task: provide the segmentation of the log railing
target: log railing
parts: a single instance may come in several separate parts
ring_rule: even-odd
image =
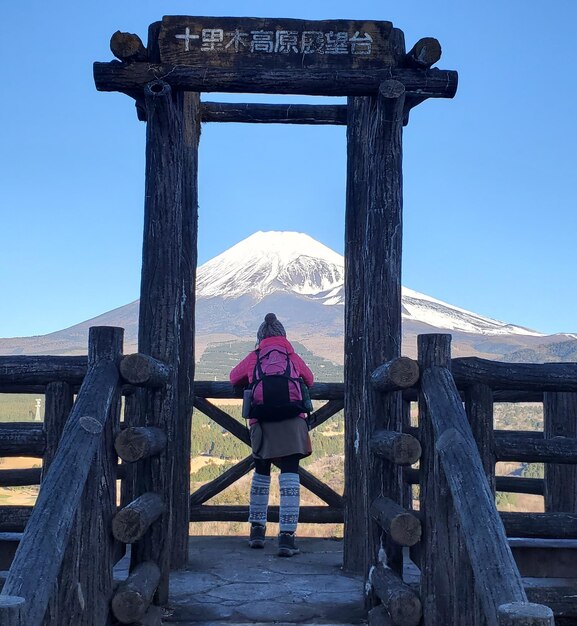
[[[64,623],[64,617],[69,619],[76,607],[63,604],[64,592],[77,586],[83,590],[81,613],[77,614],[79,624],[82,616],[89,615],[94,623],[106,623],[112,592],[112,568],[114,560],[114,543],[110,538],[110,523],[115,504],[114,466],[116,461],[112,446],[112,433],[118,424],[120,379],[118,367],[122,350],[122,329],[100,327],[89,329],[89,352],[84,379],[63,431],[60,444],[45,474],[36,504],[31,512],[0,597],[0,623],[36,626],[42,624],[47,610],[49,623]],[[76,561],[91,564],[79,572],[71,565]],[[82,523],[74,522],[80,509],[83,513]],[[111,487],[102,493],[103,483]],[[80,382],[75,378],[66,382]]]
[[[205,503],[248,473],[254,466],[251,454],[215,479],[203,485],[190,495],[190,522],[211,521],[224,521],[231,522],[246,521],[248,517],[248,506],[210,505]],[[207,399],[237,399],[242,397],[242,389],[233,387],[230,383],[203,381],[195,381],[195,392],[194,407],[245,444],[249,453],[250,439],[248,428],[243,424]],[[344,519],[344,498],[329,486],[300,466],[299,471],[301,484],[324,502],[327,506],[303,506],[300,511],[299,520],[304,523],[342,523]],[[328,401],[310,415],[309,425],[311,429],[316,428],[343,409],[343,383],[315,383],[310,390],[311,399]],[[268,521],[278,521],[278,507],[268,507]]]

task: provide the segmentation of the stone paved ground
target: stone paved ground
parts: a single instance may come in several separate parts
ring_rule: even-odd
[[[290,558],[277,558],[275,539],[268,540],[264,550],[249,550],[245,537],[191,537],[189,565],[186,570],[172,572],[171,577],[169,608],[164,612],[163,623],[185,626],[215,626],[219,624],[258,626],[268,624],[285,625],[296,624],[351,625],[364,623],[362,579],[341,572],[342,541],[316,538],[303,538],[299,540],[300,554]]]

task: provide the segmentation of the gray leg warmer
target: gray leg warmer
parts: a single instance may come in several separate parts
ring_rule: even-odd
[[[280,492],[280,532],[295,532],[297,527],[299,514],[300,498],[300,482],[299,475],[295,473],[287,473],[279,474]]]
[[[249,522],[266,525],[267,517],[267,511],[271,479],[270,475],[262,475],[255,472],[252,478],[250,494]]]

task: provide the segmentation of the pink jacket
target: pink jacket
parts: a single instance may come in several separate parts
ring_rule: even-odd
[[[284,337],[268,337],[261,341],[258,349],[262,352],[272,349],[277,349],[286,352],[295,371],[296,377],[300,376],[308,387],[312,386],[314,381],[314,377],[312,372],[300,356],[294,352],[293,348],[289,341]],[[257,360],[256,350],[246,356],[240,363],[233,368],[229,375],[230,381],[233,385],[247,385],[253,382],[253,378],[254,370]]]

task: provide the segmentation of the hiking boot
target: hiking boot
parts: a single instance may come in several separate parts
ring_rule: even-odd
[[[299,549],[295,546],[295,537],[294,533],[290,532],[280,532],[278,538],[278,556],[285,557],[291,557],[294,555],[299,553]]]
[[[265,540],[266,527],[264,525],[252,523],[250,530],[249,544],[250,548],[256,549],[260,549],[264,548]]]

